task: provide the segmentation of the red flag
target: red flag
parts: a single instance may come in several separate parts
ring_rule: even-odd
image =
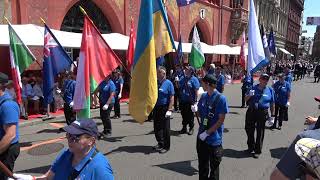
[[[104,39],[99,31],[93,23],[91,19],[86,15],[84,17],[84,25],[83,29],[81,46],[80,51],[80,55],[78,69],[77,73],[76,86],[74,98],[74,110],[81,111],[76,115],[79,117],[90,117],[90,104],[91,102],[90,95],[105,78],[112,73],[112,71],[118,67],[121,61],[120,60],[115,53],[109,46]]]
[[[244,30],[242,37],[242,41],[240,53],[240,65],[245,69],[246,69],[245,54],[245,40],[246,42],[245,36],[245,32]]]
[[[127,67],[128,71],[130,71],[134,60],[134,54],[136,42],[136,33],[134,29],[134,23],[132,19],[131,21],[130,36],[128,48],[126,58],[127,56]]]

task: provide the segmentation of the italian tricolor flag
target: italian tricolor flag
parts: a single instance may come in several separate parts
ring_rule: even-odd
[[[11,73],[12,79],[16,93],[17,98],[17,102],[20,104],[22,103],[21,94],[22,85],[20,76],[23,71],[30,66],[35,59],[35,58],[31,52],[28,48],[22,41],[15,31],[14,30],[10,23],[9,23],[8,27],[10,40],[10,53],[11,69]]]
[[[90,118],[90,103],[91,101],[90,96],[93,92],[104,79],[112,73],[112,71],[118,67],[121,61],[114,52],[109,46],[104,39],[101,34],[93,23],[91,19],[86,15],[84,17],[84,25],[82,35],[82,39],[80,51],[78,70],[77,72],[76,87],[74,97],[74,105],[73,109],[77,112],[77,118]]]
[[[192,46],[190,57],[189,64],[190,62],[190,65],[197,69],[201,68],[203,65],[205,61],[205,58],[203,53],[202,50],[199,35],[196,27],[195,25],[193,33]]]

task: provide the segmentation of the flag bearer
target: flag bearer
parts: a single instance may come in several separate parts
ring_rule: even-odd
[[[271,115],[270,122],[274,122],[274,114],[275,116],[274,109],[274,90],[270,87],[267,86],[269,79],[269,74],[262,74],[259,79],[259,84],[255,85],[248,93],[245,98],[249,105],[248,109],[246,113],[245,126],[247,137],[248,152],[252,154],[254,158],[258,158],[261,153],[262,148],[263,144],[264,134],[266,121],[269,119],[269,115],[268,110],[270,107]],[[257,135],[256,140],[254,138],[255,130],[257,131]]]
[[[289,83],[285,81],[285,75],[282,73],[281,72],[278,76],[279,80],[273,86],[273,88],[275,92],[275,121],[272,127],[270,128],[274,129],[276,128],[277,122],[278,121],[279,123],[277,128],[280,130],[281,130],[282,125],[282,121],[288,121],[288,108],[290,105],[290,101],[291,87]]]
[[[223,74],[221,72],[221,68],[222,67],[218,66],[215,71],[217,81],[216,88],[220,93],[223,93],[224,89],[225,82],[225,78]]]
[[[99,94],[100,112],[100,116],[102,120],[104,128],[103,132],[101,133],[102,135],[107,137],[111,136],[112,132],[111,120],[110,119],[110,114],[115,102],[115,98],[114,98],[116,94],[116,87],[112,80],[111,80],[110,76],[107,76],[103,82],[99,85]]]
[[[182,118],[182,124],[183,126],[179,134],[183,134],[187,133],[190,135],[192,135],[194,131],[194,113],[192,113],[197,111],[197,102],[198,92],[200,85],[199,81],[193,74],[195,73],[195,69],[191,66],[187,66],[186,68],[185,66],[185,73],[183,77],[181,78],[177,84],[180,92],[180,99],[179,104],[181,112]],[[189,124],[189,131],[187,131],[187,127]]]
[[[223,156],[222,139],[223,134],[224,124],[225,117],[228,112],[228,104],[225,96],[220,93],[216,90],[217,79],[213,75],[207,74],[202,81],[203,87],[206,93],[202,94],[198,104],[199,110],[199,114],[201,121],[198,134],[197,143],[198,164],[199,168],[199,180],[206,180],[210,179],[219,180],[219,166]]]
[[[117,119],[121,117],[120,112],[120,100],[122,96],[122,93],[124,81],[122,77],[119,69],[116,69],[113,73],[112,80],[116,87],[115,100],[114,106],[114,110],[115,116],[114,114],[113,118]]]
[[[5,92],[5,88],[8,82],[8,77],[5,73],[0,73],[0,161],[11,171],[13,170],[15,162],[20,152],[19,139],[19,129],[18,125],[19,119],[19,106],[12,98],[9,94]],[[7,180],[8,177],[0,170],[0,180]]]
[[[241,88],[242,90],[242,106],[241,106],[242,108],[246,107],[245,96],[248,91],[251,90],[252,86],[253,88],[253,80],[252,76],[247,74],[247,71],[243,72],[245,73],[243,80],[242,78],[242,83],[243,83]]]
[[[156,150],[160,153],[166,153],[170,148],[170,118],[172,114],[173,107],[174,101],[174,88],[172,83],[170,80],[166,79],[166,70],[165,68],[160,66],[158,69],[157,75],[158,81],[158,97],[156,105],[154,109],[153,108],[154,130],[156,139],[158,143],[154,148]]]
[[[66,79],[64,80],[63,85],[62,92],[63,90],[64,107],[64,111],[66,122],[69,126],[76,118],[75,114],[73,110],[73,104],[74,106],[73,99],[75,90],[76,82],[73,78],[71,72],[66,72],[65,75],[66,75]]]

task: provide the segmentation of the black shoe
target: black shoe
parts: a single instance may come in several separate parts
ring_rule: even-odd
[[[186,134],[187,133],[187,129],[186,128],[182,128],[179,132],[181,134]]]
[[[62,128],[59,128],[59,133],[65,132],[66,131]]]
[[[276,129],[276,125],[275,124],[270,127],[271,130]]]
[[[279,127],[276,129],[281,130],[281,126],[277,126]]]
[[[244,151],[248,154],[254,154],[254,150],[249,148],[250,149],[248,149]]]
[[[162,149],[163,149],[158,143],[157,145],[153,147],[154,150],[159,151]]]
[[[118,119],[119,117],[115,115],[110,118],[114,119]]]
[[[159,150],[159,153],[162,154],[169,152],[167,151],[169,150],[163,148]]]
[[[254,153],[253,156],[253,158],[258,159],[260,155],[259,153]]]
[[[194,128],[190,128],[188,134],[189,135],[193,135],[194,131]]]

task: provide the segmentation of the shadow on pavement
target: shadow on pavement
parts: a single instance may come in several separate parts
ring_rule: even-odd
[[[224,128],[223,133],[228,133],[230,130],[228,128]]]
[[[42,129],[44,130],[39,130],[41,131],[36,132],[37,134],[44,133],[60,133],[62,132],[58,129]]]
[[[181,136],[180,131],[181,130],[175,131],[177,130],[170,130],[170,135],[173,136]]]
[[[104,154],[104,155],[108,155],[114,153],[121,152],[134,153],[132,154],[137,153],[142,153],[148,155],[146,154],[157,153],[155,150],[153,150],[152,146],[148,146],[138,145],[136,146],[126,146],[118,147],[118,148]]]
[[[109,142],[121,142],[123,138],[127,137],[125,136],[121,136],[117,137],[101,137],[100,141],[101,140]]]
[[[270,149],[271,157],[274,158],[280,159],[285,152],[286,152],[287,148],[288,147],[279,147],[281,148]]]
[[[121,121],[123,122],[127,122],[134,123],[138,123],[136,120],[132,119],[129,119]]]
[[[51,165],[46,165],[48,166],[43,166],[35,168],[27,169],[18,171],[15,173],[21,173],[28,174],[32,173],[33,175],[33,173],[40,174],[44,174],[50,169]]]
[[[169,163],[165,164],[153,165],[154,166],[159,167],[164,169],[173,171],[178,173],[183,174],[187,176],[192,176],[198,174],[198,170],[192,167],[191,164],[192,161],[190,160],[188,161],[184,161]]]
[[[243,150],[241,151],[236,150],[232,149],[224,149],[223,153],[224,157],[235,158],[237,159],[246,158],[252,157],[252,155]]]
[[[243,109],[241,106],[227,106],[230,108],[238,108]]]
[[[237,112],[230,111],[228,114],[234,114],[239,115],[241,113]]]
[[[19,144],[21,149],[23,147],[28,147],[33,145],[32,142],[21,142]]]

